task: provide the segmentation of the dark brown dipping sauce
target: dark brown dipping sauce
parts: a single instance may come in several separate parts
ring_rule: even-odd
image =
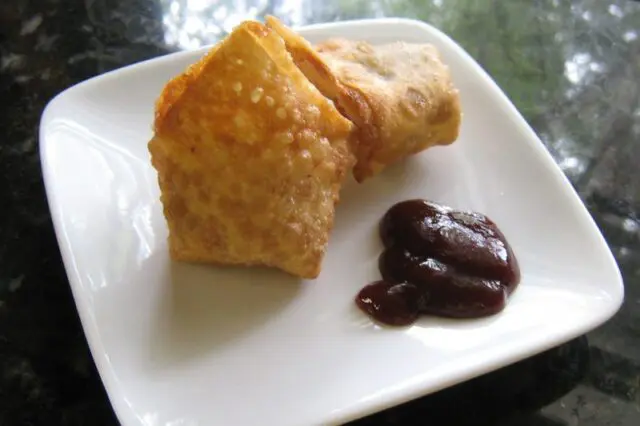
[[[501,231],[490,219],[480,213],[459,211],[424,200],[408,200],[394,205],[387,212],[380,223],[380,233],[385,249],[379,260],[379,267],[383,280],[372,283],[363,288],[356,298],[357,305],[376,320],[391,325],[406,325],[412,323],[421,313],[458,318],[472,318],[495,314],[504,308],[508,297],[520,281],[520,271],[514,254]]]
[[[396,283],[385,281],[378,281],[365,286],[360,292],[356,300],[359,307],[374,318],[384,318],[384,322],[391,325],[407,325],[412,323],[416,320],[420,313],[419,304],[420,293],[415,285],[408,283]]]

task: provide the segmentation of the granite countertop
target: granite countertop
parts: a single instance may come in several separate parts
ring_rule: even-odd
[[[56,243],[45,196],[38,155],[38,121],[46,103],[59,92],[77,82],[115,68],[177,50],[194,48],[215,41],[243,19],[273,13],[292,24],[385,16],[401,16],[425,20],[446,31],[486,68],[530,122],[577,190],[602,231],[625,277],[625,303],[615,317],[599,328],[564,345],[498,371],[355,422],[361,425],[393,425],[420,424],[526,426],[597,425],[625,426],[640,425],[640,157],[640,3],[621,0],[474,0],[353,0],[203,0],[197,1],[175,0],[36,0],[0,2],[0,227],[0,425],[113,425],[117,423],[87,348]]]

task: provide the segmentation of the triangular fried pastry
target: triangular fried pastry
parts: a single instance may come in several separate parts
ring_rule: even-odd
[[[452,82],[448,68],[442,61],[436,48],[432,45],[398,42],[381,45],[372,45],[366,42],[337,39],[325,41],[314,47],[275,18],[267,17],[267,24],[276,30],[284,39],[296,63],[312,82],[328,97],[332,99],[342,113],[357,125],[356,165],[354,169],[354,176],[359,182],[376,174],[389,165],[432,146],[451,144],[457,139],[461,120],[461,112],[458,92]]]
[[[334,217],[334,210],[342,183],[355,162],[348,140],[354,126],[307,79],[295,65],[280,36],[258,22],[245,22],[182,75],[169,82],[157,102],[153,139],[148,143],[153,165],[157,170],[164,212],[168,224],[170,255],[176,260],[225,264],[272,266],[299,277],[314,278],[319,274]]]

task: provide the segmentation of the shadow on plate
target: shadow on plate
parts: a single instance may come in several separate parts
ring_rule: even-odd
[[[348,226],[358,221],[358,216],[362,215],[362,210],[372,206],[380,206],[384,209],[389,207],[395,202],[401,199],[404,192],[412,188],[415,181],[426,181],[430,179],[430,169],[424,165],[424,160],[414,157],[409,157],[396,164],[391,165],[380,174],[361,183],[357,183],[353,178],[349,177],[341,191],[340,202],[337,207],[336,218],[336,226],[343,225]],[[383,205],[379,203],[384,200]],[[346,229],[340,232],[347,232]],[[339,230],[334,230],[335,234]]]
[[[155,367],[169,367],[222,351],[233,342],[245,338],[275,318],[295,297],[301,288],[302,280],[274,269],[260,268],[224,267],[168,262],[163,299],[158,307],[150,348],[150,362]]]

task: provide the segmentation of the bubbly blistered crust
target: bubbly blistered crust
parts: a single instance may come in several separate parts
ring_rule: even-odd
[[[157,170],[165,216],[168,224],[170,253],[174,259],[224,264],[263,265],[276,267],[300,277],[313,278],[318,275],[327,244],[341,185],[354,160],[348,142],[353,126],[306,78],[294,64],[280,36],[257,22],[245,22],[238,27],[220,44],[182,75],[169,82],[156,104],[155,134],[149,145],[153,165]]]
[[[353,172],[356,180],[361,181],[380,172],[385,167],[431,146],[450,144],[457,139],[461,117],[458,93],[451,80],[448,68],[443,64],[435,47],[425,44],[392,43],[378,46],[374,46],[366,42],[334,39],[318,44],[315,48],[307,41],[273,17],[267,16],[266,23],[282,36],[297,65],[321,92],[335,103],[338,109],[358,127],[353,136],[357,163]]]
[[[365,99],[370,111],[370,117],[358,123],[357,118],[349,117],[361,127],[354,176],[361,181],[380,172],[383,168],[404,158],[433,146],[450,144],[458,138],[461,119],[461,112],[458,92],[451,80],[448,68],[442,61],[436,48],[432,45],[398,42],[375,46],[365,42],[340,39],[333,39],[316,46],[320,56],[335,75],[343,86]]]
[[[309,42],[286,26],[273,16],[266,16],[267,27],[274,29],[283,39],[295,63],[311,82],[327,97],[333,101],[341,113],[362,129],[375,132],[375,127],[372,121],[374,117],[366,98],[357,87],[350,87],[343,83],[341,79],[327,64]],[[353,139],[357,143],[357,138]]]

